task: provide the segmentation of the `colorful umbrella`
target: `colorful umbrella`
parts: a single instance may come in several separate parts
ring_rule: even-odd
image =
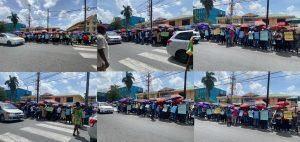
[[[251,106],[249,104],[245,103],[244,103],[239,106],[242,108],[249,108]]]
[[[280,101],[276,103],[278,104],[276,105],[281,105],[285,107],[285,106],[289,105],[289,103],[285,101]]]
[[[197,25],[198,29],[203,30],[205,30],[209,28],[209,25],[206,23],[198,23]]]
[[[243,24],[242,23],[241,28],[248,28],[250,26],[247,24]]]
[[[262,26],[267,24],[262,21],[255,21],[255,26]]]
[[[156,99],[157,103],[162,103],[166,101],[168,99],[164,98],[158,98]]]

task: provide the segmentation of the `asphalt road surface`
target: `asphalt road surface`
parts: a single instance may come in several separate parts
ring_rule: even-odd
[[[98,115],[100,122],[98,125],[98,141],[103,142],[194,142],[193,134],[194,135],[193,129],[194,130],[193,126],[188,126],[176,124],[177,123],[163,122],[158,120],[154,121],[151,121],[150,118],[145,118],[134,115],[130,115],[118,114],[116,112],[113,114]]]
[[[0,44],[0,71],[18,71],[18,72],[22,71],[31,72],[29,71],[40,72],[45,71],[49,72],[53,71],[54,72],[71,72],[75,71],[77,72],[84,71],[82,72],[91,71],[97,71],[97,51],[96,47],[77,46],[65,45],[42,44],[32,43],[25,43],[24,45],[9,47]]]
[[[244,128],[239,126],[235,127],[236,126],[227,127],[227,125],[225,124],[220,124],[216,122],[212,122],[208,121],[195,119],[194,135],[195,141],[196,142],[298,142],[300,141],[300,137],[298,136],[284,133],[268,132],[261,130],[248,128]]]
[[[299,71],[300,67],[300,54],[294,53],[293,54],[289,53],[264,52],[260,51],[253,50],[249,48],[234,47],[226,48],[226,46],[208,42],[204,41],[206,42],[201,42],[195,46],[194,51],[194,70],[209,71],[269,71]]]
[[[129,42],[122,42],[124,43],[120,44],[109,45],[109,50],[110,68],[108,68],[108,71],[160,71],[158,70],[167,71],[174,71],[183,70],[185,69],[185,65],[180,63],[173,58],[168,55],[165,47],[154,47],[150,45],[145,45],[137,44]]]
[[[73,125],[69,125],[57,122],[43,121],[38,121],[29,119],[25,119],[27,120],[16,122],[12,122],[0,123],[0,142],[72,142],[88,142],[89,140],[89,136],[87,132],[88,131],[80,130],[80,135],[78,136],[72,136],[74,126]]]

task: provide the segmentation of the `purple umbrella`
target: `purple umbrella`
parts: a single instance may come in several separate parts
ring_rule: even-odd
[[[205,104],[202,102],[198,102],[197,105],[199,107],[201,107]]]
[[[204,103],[203,108],[210,108],[210,105],[206,104],[205,105]]]
[[[123,98],[118,101],[122,103],[125,102],[129,102],[129,99],[127,98]]]
[[[203,30],[205,30],[209,28],[209,25],[206,23],[198,23],[197,25],[198,29]]]
[[[233,25],[227,25],[227,26],[228,29],[232,29],[233,31],[234,27]]]

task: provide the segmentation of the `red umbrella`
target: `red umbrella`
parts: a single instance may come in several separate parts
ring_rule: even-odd
[[[124,32],[126,32],[126,30],[127,29],[123,28],[119,31]]]
[[[285,108],[281,105],[274,105],[276,106],[272,106],[272,108],[276,109],[280,109]]]
[[[267,24],[262,21],[255,21],[255,25],[258,26],[262,26]]]
[[[276,103],[278,104],[276,105],[280,105],[285,107],[285,106],[289,105],[289,103],[285,101],[280,101]]]
[[[162,103],[166,101],[166,98],[157,98],[156,101],[157,99],[157,103]]]
[[[243,24],[242,23],[241,28],[248,28],[250,26],[247,24]]]
[[[243,108],[249,108],[251,106],[249,104],[245,103],[243,103],[243,105],[242,103],[240,107]]]
[[[276,24],[278,25],[276,26],[283,27],[289,25],[285,22],[280,22]]]
[[[184,98],[180,95],[176,94],[177,95],[171,95],[172,100],[173,99]]]
[[[266,107],[265,105],[264,105],[259,105],[255,107],[260,110],[267,108]]]

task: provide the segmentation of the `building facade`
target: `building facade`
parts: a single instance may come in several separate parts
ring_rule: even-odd
[[[172,95],[181,95],[183,93],[183,89],[179,89],[167,88],[168,87],[164,88],[158,91],[146,93],[138,93],[137,95],[137,99],[148,99],[165,98],[171,98]],[[186,92],[186,96],[182,96],[186,99],[194,100],[195,98],[195,93],[194,88],[190,88],[192,87],[188,88],[187,88]]]
[[[107,97],[107,93],[103,92],[97,92],[97,101],[100,102],[106,102],[108,100]]]
[[[48,100],[46,101],[51,101],[63,104],[64,103],[72,104],[76,102],[78,102],[83,103],[84,101],[84,97],[80,96],[82,95],[77,94],[71,95],[73,94],[67,95],[55,95],[47,93],[44,94],[39,97],[39,101],[43,101]],[[26,96],[22,97],[22,100],[25,101],[36,101],[36,97],[35,95],[33,96]]]
[[[215,87],[210,91],[210,101],[214,102],[218,102],[218,101],[217,97],[222,96],[226,96],[226,91]],[[207,94],[207,89],[205,88],[199,88],[195,89],[195,92],[198,97],[200,101],[207,101],[206,98],[206,97],[208,93]]]
[[[129,26],[133,26],[131,27],[138,25],[136,24],[141,23],[145,22],[145,18],[135,16],[131,16],[129,23],[128,27]],[[121,22],[121,23],[125,28],[126,26],[126,19],[122,19]]]
[[[205,8],[195,8],[197,9],[193,9],[194,21],[195,23],[204,22],[206,21],[207,14]],[[226,13],[225,11],[215,8],[212,8],[211,12],[210,10],[210,16],[209,14],[208,21],[212,24],[216,24],[217,22],[217,17],[225,17]]]
[[[14,96],[15,94],[14,98],[17,100],[20,100],[22,97],[27,96],[31,96],[32,94],[32,92],[28,90],[20,88],[17,88],[15,93]],[[9,99],[11,95],[11,91],[9,90],[5,90],[6,95]]]
[[[5,23],[4,25],[6,33],[7,32],[20,31],[21,29],[26,28],[26,25],[21,23],[17,23],[16,27],[15,28],[14,30],[13,23]]]
[[[88,17],[87,18],[86,31],[90,33],[97,33],[97,26],[98,22],[97,15],[95,14],[93,15],[92,15]],[[84,26],[85,22],[84,21],[80,21],[82,22],[79,22],[73,25],[67,29],[68,32],[72,32],[77,31],[83,32],[84,30]]]
[[[168,24],[172,26],[178,26],[176,27],[181,26],[185,26],[192,25],[193,23],[193,16],[191,15],[183,15],[185,16],[176,17],[162,21],[165,23],[163,24]]]

